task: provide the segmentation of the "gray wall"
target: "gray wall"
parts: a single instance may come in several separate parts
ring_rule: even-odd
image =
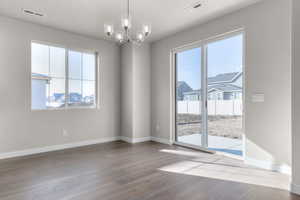
[[[245,74],[246,84],[245,99],[246,103],[245,108],[245,130],[247,139],[246,144],[246,154],[247,158],[253,161],[257,161],[263,165],[271,163],[276,166],[287,165],[291,165],[291,55],[291,22],[290,18],[291,6],[291,2],[286,0],[267,0],[260,3],[234,13],[212,21],[153,43],[151,51],[152,55],[151,61],[152,63],[152,86],[151,104],[152,110],[152,135],[159,138],[170,139],[171,119],[170,114],[171,97],[170,92],[173,88],[171,83],[170,52],[173,48],[221,34],[240,28],[244,28],[246,32],[246,65]],[[255,103],[251,102],[251,96],[255,93],[265,93],[265,103]]]
[[[120,130],[120,48],[114,43],[102,40],[96,40],[69,33],[6,18],[0,16],[0,65],[1,69],[0,78],[0,92],[1,96],[0,101],[0,153],[9,152],[39,147],[92,140],[119,136]],[[99,83],[100,93],[100,109],[80,109],[53,111],[31,111],[30,107],[31,95],[30,87],[31,75],[30,57],[31,40],[35,40],[53,43],[75,48],[79,48],[98,51],[100,55],[100,79]],[[67,137],[63,137],[62,133],[65,128],[70,135]]]
[[[121,121],[121,135],[125,137],[132,138],[133,138],[133,49],[132,45],[123,45],[121,48],[121,102],[121,116],[122,114]]]
[[[292,56],[293,54],[292,77],[292,91],[293,95],[292,102],[292,131],[293,135],[292,140],[293,151],[292,180],[292,190],[300,195],[300,159],[299,155],[300,149],[300,96],[300,0],[293,0],[293,38],[292,42],[293,46],[293,51]]]
[[[150,45],[147,43],[140,45],[134,45],[134,77],[133,81],[134,89],[134,98],[133,102],[134,106],[134,138],[141,138],[150,137],[151,133],[151,113],[150,109],[151,105],[150,100],[151,102],[151,82],[150,78],[151,70],[151,62]]]
[[[121,54],[122,66],[122,126],[122,136],[127,137],[126,139],[132,142],[136,142],[141,139],[145,139],[150,138],[150,126],[151,122],[150,103],[151,98],[150,95],[151,90],[150,89],[151,86],[150,81],[151,66],[150,51],[150,46],[147,42],[143,44],[139,45],[130,44],[122,46]]]

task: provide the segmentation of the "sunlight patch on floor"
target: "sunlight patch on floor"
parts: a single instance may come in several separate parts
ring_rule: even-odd
[[[167,172],[210,178],[223,180],[243,183],[269,187],[288,190],[289,188],[290,177],[287,175],[271,171],[264,170],[248,166],[243,163],[243,161],[218,155],[214,155],[201,153],[195,151],[173,150],[164,150],[166,149],[160,151],[162,152],[187,156],[187,160],[178,162],[168,165],[159,168],[159,170]]]

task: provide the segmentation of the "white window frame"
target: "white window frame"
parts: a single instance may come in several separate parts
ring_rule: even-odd
[[[67,47],[67,46],[55,44],[48,42],[33,40],[30,43],[30,110],[33,111],[43,111],[62,110],[83,109],[98,109],[100,108],[99,97],[99,69],[100,57],[98,51],[94,50],[90,50],[78,48]],[[65,103],[64,107],[58,108],[35,109],[32,109],[32,45],[33,43],[50,46],[51,47],[63,48],[65,51]],[[69,51],[76,51],[82,53],[91,54],[95,55],[95,104],[92,106],[87,107],[85,106],[79,106],[69,107],[68,103],[69,97]]]

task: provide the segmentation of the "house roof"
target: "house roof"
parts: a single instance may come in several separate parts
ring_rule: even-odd
[[[177,84],[177,89],[183,91],[181,92],[186,92],[194,90],[184,81],[178,81]]]
[[[238,86],[230,84],[217,84],[209,86],[208,87],[208,92],[210,92],[214,90],[218,90],[224,92],[243,91],[242,90],[242,88]],[[192,90],[194,91],[186,92],[185,91],[184,95],[200,95],[201,91],[202,90]]]
[[[177,83],[177,87],[181,87],[184,86],[191,87],[184,81],[178,81]]]
[[[242,88],[238,86],[230,84],[216,84],[218,85],[213,85],[208,87],[208,92],[212,91],[213,90],[218,90],[224,92],[240,91],[242,91]]]
[[[230,84],[236,81],[241,75],[242,77],[242,72],[233,72],[231,73],[227,73],[219,74],[213,77],[209,77],[208,80],[208,92],[210,92],[214,90],[225,92],[242,91],[242,87],[236,85]],[[199,90],[193,90],[184,92],[183,95],[200,95],[201,91],[201,89]],[[183,81],[179,81],[178,83],[177,81],[177,87],[181,87],[187,85],[187,83]]]
[[[32,73],[32,77],[33,79],[44,80],[49,80],[52,78],[50,77],[49,76],[37,73]]]
[[[208,83],[209,85],[211,84],[226,83],[230,83],[235,81],[238,77],[242,75],[242,72],[234,72],[232,73],[227,73],[219,74],[213,77],[209,77],[208,79]]]

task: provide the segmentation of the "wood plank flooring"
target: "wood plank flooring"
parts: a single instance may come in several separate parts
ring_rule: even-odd
[[[224,200],[300,200],[299,196],[293,195],[284,189],[288,186],[289,178],[282,174],[261,170],[243,165],[240,161],[219,155],[213,155],[178,147],[149,142],[133,145],[121,142],[110,143],[42,154],[20,158],[0,161],[0,200],[7,200],[95,200]]]

